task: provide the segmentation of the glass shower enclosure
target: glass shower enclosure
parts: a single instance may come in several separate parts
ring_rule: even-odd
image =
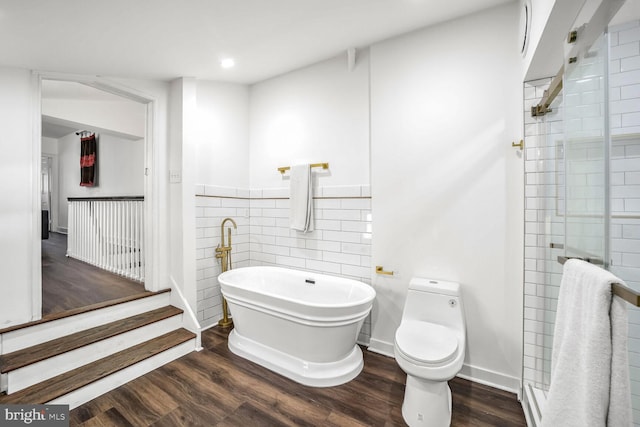
[[[558,293],[562,270],[557,256],[574,256],[583,258],[610,270],[636,291],[640,291],[640,19],[612,26],[591,45],[587,52],[565,68],[562,91],[543,116],[531,117],[531,106],[537,105],[551,79],[529,82],[524,85],[525,111],[525,280],[524,299],[523,404],[529,425],[538,425],[545,396],[550,384],[551,356]],[[634,424],[640,426],[640,310],[629,304],[629,354]]]

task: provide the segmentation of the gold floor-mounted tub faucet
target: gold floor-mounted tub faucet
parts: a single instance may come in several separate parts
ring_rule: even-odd
[[[230,221],[235,229],[237,229],[237,223],[231,218],[225,218],[221,224],[221,243],[216,247],[215,252],[216,252],[215,257],[221,259],[221,273],[231,269],[232,265],[231,260],[232,241],[231,236],[231,227],[228,227],[228,237],[227,242],[229,246],[225,245],[224,227],[226,222]],[[228,307],[226,299],[222,296],[223,306],[223,318],[218,323],[219,326],[226,328],[233,326],[233,321],[228,314]]]

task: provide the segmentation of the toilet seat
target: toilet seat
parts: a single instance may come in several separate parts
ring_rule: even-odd
[[[395,335],[396,347],[400,352],[403,357],[417,365],[439,365],[454,359],[458,351],[458,340],[456,336],[455,331],[444,326],[422,321],[411,320],[407,320],[402,322]]]

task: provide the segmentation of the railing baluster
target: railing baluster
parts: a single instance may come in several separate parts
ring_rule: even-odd
[[[140,281],[144,281],[145,264],[144,255],[144,199],[137,197],[125,197],[123,198],[69,198],[68,207],[68,242],[67,255],[81,260],[106,270]]]

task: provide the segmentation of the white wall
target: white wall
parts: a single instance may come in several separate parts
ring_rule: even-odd
[[[145,119],[146,112],[144,104],[123,98],[122,101],[107,101],[103,100],[97,101],[65,99],[55,98],[53,99],[42,99],[42,114],[58,119],[76,123],[81,123],[90,128],[106,129],[141,138],[145,136]]]
[[[39,210],[39,203],[34,207],[34,202],[39,201],[39,195],[34,195],[33,179],[34,157],[32,149],[33,127],[33,113],[31,75],[28,70],[0,68],[0,115],[2,122],[2,131],[0,139],[0,150],[4,153],[0,158],[0,246],[0,269],[2,276],[0,283],[0,328],[25,322],[31,320],[32,294],[32,281],[36,279],[32,267],[32,257],[40,257],[39,247],[34,246],[34,237],[39,238],[39,231],[34,225],[34,208]]]
[[[32,286],[40,274],[39,269],[33,268],[40,256],[39,201],[37,186],[33,181],[41,149],[34,153],[34,143],[40,144],[40,137],[35,135],[36,119],[36,90],[31,83],[32,75],[29,70],[0,68],[0,111],[3,122],[3,130],[0,148],[6,153],[12,153],[0,159],[0,195],[3,201],[0,205],[0,256],[4,261],[2,265],[3,279],[0,285],[3,298],[0,302],[0,327],[23,323],[39,316],[40,309],[38,296],[34,294]],[[153,122],[148,124],[153,129],[154,139],[155,160],[150,156],[144,160],[151,173],[163,177],[156,181],[145,180],[145,186],[154,187],[153,209],[156,225],[153,235],[154,257],[151,261],[158,268],[153,277],[147,277],[148,282],[153,281],[158,289],[169,287],[168,244],[169,225],[167,212],[171,202],[167,192],[168,174],[167,127],[168,85],[162,82],[124,79],[111,79],[113,83],[122,88],[130,88],[133,93],[154,99]],[[32,214],[37,211],[37,218]]]
[[[517,4],[502,7],[426,29],[371,46],[371,137],[373,221],[373,264],[397,272],[393,278],[377,276],[374,281],[378,295],[372,321],[372,349],[388,353],[393,351],[394,333],[399,324],[409,281],[414,276],[456,281],[461,283],[467,321],[467,352],[463,374],[505,389],[517,390],[521,373],[522,321],[522,198],[523,172],[521,154],[509,144],[519,139],[522,133],[520,56],[517,45]]]
[[[170,120],[169,133],[170,137],[169,152],[169,172],[176,178],[170,179],[169,190],[170,199],[169,214],[170,236],[170,278],[180,289],[193,313],[197,313],[196,262],[195,235],[195,201],[193,195],[195,185],[197,146],[196,142],[199,137],[197,127],[196,81],[192,78],[180,78],[171,82],[170,91]]]
[[[49,208],[49,216],[51,223],[51,230],[58,231],[59,224],[58,220],[59,214],[58,204],[59,184],[59,175],[58,152],[58,140],[54,138],[42,137],[41,156],[45,156],[50,157],[52,161],[51,168],[51,205]]]
[[[80,187],[80,137],[73,133],[59,139],[58,144],[59,195],[58,200],[59,214],[58,223],[60,227],[67,227],[67,217],[68,213],[67,198],[72,197],[144,196],[144,140],[130,140],[111,135],[105,133],[97,135],[97,185],[93,187]]]
[[[197,81],[197,116],[195,145],[196,155],[196,183],[232,187],[240,187],[249,188],[249,91],[246,85],[231,84],[207,81]]]
[[[288,187],[288,181],[284,180],[276,168],[300,162],[318,163],[330,162],[330,171],[321,175],[318,185],[356,185],[369,184],[369,115],[368,72],[369,58],[368,49],[359,50],[355,69],[348,71],[346,53],[332,59],[253,85],[250,90],[250,187],[257,188]]]
[[[528,44],[523,56],[523,70],[526,72],[529,68],[542,36],[545,25],[551,13],[551,10],[556,0],[531,0],[531,19],[529,25]],[[521,7],[525,0],[519,0],[519,7]],[[519,25],[523,25],[523,22],[519,22]],[[545,77],[549,77],[553,75],[552,73],[551,75]]]
[[[58,153],[58,140],[54,138],[46,137],[42,137],[42,154],[57,155]]]

